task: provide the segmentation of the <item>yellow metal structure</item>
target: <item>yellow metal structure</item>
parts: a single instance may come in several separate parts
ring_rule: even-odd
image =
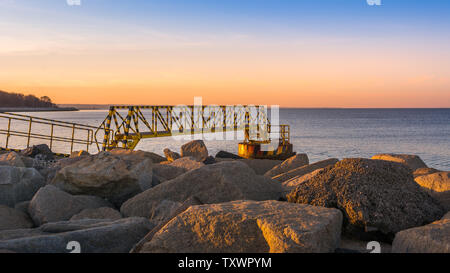
[[[98,129],[96,133],[104,132],[103,150],[110,150],[115,148],[134,149],[141,139],[181,135],[213,133],[244,130],[245,134],[245,138],[244,143],[262,144],[271,142],[270,136],[275,126],[272,126],[267,115],[267,108],[262,106],[197,106],[111,106],[108,115]],[[289,127],[288,125],[277,126],[280,137],[275,142],[283,145],[288,144],[290,140]]]
[[[0,113],[0,121],[5,118],[4,128],[0,128],[0,134],[6,135],[6,146],[2,150],[17,150],[10,147],[10,137],[18,137],[26,140],[26,147],[30,147],[31,139],[36,139],[48,141],[51,150],[55,142],[70,143],[70,153],[64,153],[67,155],[73,152],[75,144],[80,145],[85,145],[87,152],[94,144],[98,150],[108,151],[117,148],[134,150],[141,139],[172,136],[216,133],[223,133],[226,140],[228,136],[227,132],[244,131],[244,141],[239,144],[239,153],[242,157],[251,158],[269,158],[288,155],[292,154],[292,146],[290,142],[290,129],[288,125],[271,125],[267,113],[267,106],[206,106],[196,105],[194,106],[111,106],[107,116],[99,127],[67,122],[11,113]],[[62,128],[71,130],[71,136],[61,136]],[[12,125],[16,121],[22,122],[22,128]],[[103,138],[103,144],[96,140]],[[80,131],[85,136],[85,138],[80,137]],[[40,128],[34,128],[38,124]],[[268,151],[266,147],[272,147]]]
[[[5,147],[0,148],[3,150],[19,150],[11,147],[10,146],[10,141],[12,137],[24,139],[26,142],[26,148],[30,147],[32,139],[36,139],[48,141],[50,149],[52,149],[54,144],[59,142],[70,144],[70,153],[72,153],[75,144],[80,144],[86,147],[86,151],[89,151],[90,145],[96,144],[98,150],[101,150],[95,138],[94,133],[97,127],[86,125],[43,118],[13,113],[0,113],[0,120],[6,121],[6,128],[0,128],[0,135],[6,135]],[[55,132],[60,129],[71,130],[71,137],[63,137],[55,135]],[[15,124],[20,122],[23,124],[27,124],[26,128],[20,130]],[[82,135],[86,134],[86,138],[80,138],[76,136],[81,131]],[[37,126],[39,126],[39,130],[32,130]],[[56,154],[59,155],[69,155],[66,153]]]

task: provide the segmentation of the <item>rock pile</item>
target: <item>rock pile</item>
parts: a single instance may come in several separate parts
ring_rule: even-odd
[[[92,155],[82,151],[63,159],[53,155],[45,145],[37,145],[22,152],[11,152],[0,154],[0,252],[43,253],[67,253],[72,251],[85,253],[170,252],[235,252],[268,253],[367,252],[367,242],[375,239],[382,242],[382,252],[442,252],[450,252],[450,212],[443,216],[449,209],[449,173],[428,168],[418,156],[385,154],[376,156],[372,159],[331,159],[310,163],[307,154],[298,154],[284,161],[244,159],[223,151],[211,157],[203,141],[193,141],[182,146],[179,153],[164,149],[165,157],[152,153],[119,149]]]

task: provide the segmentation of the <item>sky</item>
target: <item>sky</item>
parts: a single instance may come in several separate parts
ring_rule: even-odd
[[[347,107],[351,108],[430,107],[450,107],[450,0],[381,0],[381,5],[368,5],[366,0],[129,0],[81,0],[81,5],[69,5],[66,0],[0,0],[0,90],[51,97],[58,104],[113,104],[166,105],[193,104],[195,97],[202,96],[204,104],[250,104],[279,105],[283,107]]]

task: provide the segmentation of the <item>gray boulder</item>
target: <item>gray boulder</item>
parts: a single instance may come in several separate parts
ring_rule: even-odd
[[[28,211],[29,206],[30,202],[31,201],[26,201],[18,203],[13,207],[17,210],[21,211],[26,214],[28,215],[29,212]]]
[[[263,159],[241,159],[238,161],[240,161],[244,163],[254,170],[254,172],[258,175],[263,175],[271,169],[278,165],[282,163],[283,162],[279,160]]]
[[[24,157],[13,151],[11,152],[0,155],[0,166],[8,166],[21,167],[25,167],[32,168],[34,165],[34,160],[30,158],[26,157]]]
[[[78,194],[93,195],[105,198],[119,206],[125,201],[137,194],[155,185],[152,175],[152,159],[145,153],[131,153],[119,150],[113,153],[103,152],[97,155],[84,158],[79,161],[69,165],[57,172],[51,184],[56,186],[69,193],[74,194]]]
[[[207,159],[208,155],[208,151],[206,147],[206,146],[202,140],[194,140],[192,141],[187,143],[181,146],[181,157],[193,157],[196,161],[201,162],[202,162]]]
[[[174,218],[155,234],[150,241],[144,244],[140,251],[142,253],[228,253],[315,253],[333,252],[339,246],[342,221],[342,214],[339,210],[274,201],[236,201],[227,203],[193,206]]]
[[[26,228],[24,229],[16,229],[0,231],[0,241],[12,240],[15,239],[29,237],[44,235],[48,234],[42,231],[38,228]]]
[[[155,153],[139,150],[127,150],[119,148],[117,148],[110,151],[108,152],[114,155],[122,157],[128,160],[134,161],[136,162],[140,161],[144,161],[146,159],[151,159],[153,163],[158,163],[162,162],[166,160],[165,158]]]
[[[136,243],[150,231],[154,226],[146,218],[126,218],[92,227],[59,233],[0,241],[0,249],[4,249],[20,253],[68,253],[72,250],[69,246],[69,242],[75,242],[79,243],[81,253],[128,253]]]
[[[393,242],[392,249],[392,253],[450,253],[450,219],[443,219],[424,226],[413,228],[401,231],[396,234]]]
[[[201,168],[186,173],[172,180],[163,183],[132,198],[123,204],[121,208],[121,213],[125,216],[132,216],[151,217],[151,212],[164,200],[168,200],[181,203],[194,195],[205,204],[226,202],[236,200],[278,200],[282,195],[281,185],[266,177],[256,175],[252,169],[242,162],[233,161],[231,162],[223,162],[211,165],[207,165]]]
[[[109,207],[99,207],[101,208],[85,209],[83,210],[79,213],[71,217],[70,220],[94,219],[106,219],[117,220],[122,218],[122,216],[119,211]]]
[[[5,205],[13,207],[18,203],[25,201],[29,201],[40,188],[45,185],[45,181],[41,174],[37,170],[33,168],[23,168],[8,166],[0,166],[0,205]]]
[[[309,164],[309,159],[307,155],[308,154],[297,154],[293,156],[282,162],[281,164],[277,165],[263,175],[270,177],[273,177],[282,173],[288,172],[289,171]]]
[[[403,164],[409,167],[412,171],[416,171],[418,169],[423,168],[427,168],[427,166],[422,160],[419,156],[415,155],[399,154],[380,154],[372,156],[372,159],[389,161],[396,162]]]
[[[419,226],[439,219],[444,213],[439,204],[427,194],[414,182],[412,174],[409,168],[399,163],[380,160],[358,159],[344,159],[335,165],[322,171],[308,181],[301,184],[287,196],[289,202],[308,204],[319,206],[338,208],[343,211],[347,223],[345,228],[348,234],[353,234],[362,238],[372,237],[378,240],[391,241],[395,233],[408,228]]]
[[[40,225],[51,222],[55,222],[69,220],[71,217],[85,209],[92,208],[109,207],[112,205],[105,200],[95,196],[73,196],[51,185],[47,185],[39,190],[30,202],[29,209],[29,213],[36,225],[40,226]]]
[[[161,182],[173,179],[183,174],[187,171],[185,168],[179,167],[172,165],[157,164],[153,165],[153,176],[157,177],[159,180]],[[196,165],[199,162],[195,162]]]
[[[21,211],[2,205],[0,205],[0,231],[7,230],[22,229],[29,228],[33,227],[33,223],[27,214],[26,214]]]
[[[243,158],[239,156],[229,152],[224,151],[220,151],[216,154],[215,158],[217,159],[218,158],[225,159],[223,158],[234,159],[241,159]]]
[[[39,158],[43,160],[52,160],[54,159],[54,155],[52,151],[50,149],[47,144],[38,144],[40,145],[35,145],[31,147],[25,149],[21,151],[22,155],[34,158]]]

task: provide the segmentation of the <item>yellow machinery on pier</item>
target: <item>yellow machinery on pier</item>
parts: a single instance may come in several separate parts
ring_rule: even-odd
[[[65,143],[70,143],[70,154],[74,149],[74,144],[83,145],[88,149],[93,145],[99,150],[107,151],[117,148],[129,149],[133,150],[141,139],[172,136],[176,137],[191,136],[202,134],[212,134],[226,140],[230,137],[230,132],[244,131],[243,141],[239,145],[238,154],[245,158],[258,158],[285,159],[293,154],[288,125],[271,125],[267,113],[267,107],[259,106],[206,106],[196,105],[194,106],[111,106],[107,116],[98,127],[16,114],[6,113],[0,113],[0,133],[6,135],[6,145],[3,149],[14,150],[9,147],[11,137],[20,137],[26,140],[26,147],[30,146],[30,139],[48,140],[51,147],[54,142]],[[71,130],[71,135],[64,137],[58,136],[58,131],[54,128],[67,128]],[[12,127],[12,121],[25,121],[27,125],[20,130]],[[36,133],[32,131],[36,124],[48,127]],[[75,132],[83,132],[84,138],[76,137]],[[2,118],[8,121],[1,123]],[[237,139],[232,132],[232,138]]]

